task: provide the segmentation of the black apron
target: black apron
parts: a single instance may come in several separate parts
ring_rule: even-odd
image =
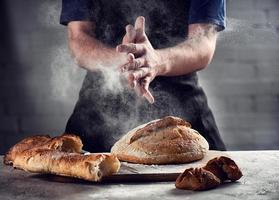
[[[84,144],[84,149],[93,152],[110,151],[111,146],[124,134],[131,129],[143,123],[169,115],[180,117],[190,122],[193,128],[199,131],[207,140],[210,146],[210,149],[225,150],[225,147],[221,139],[212,113],[208,106],[206,97],[198,82],[197,73],[192,73],[187,75],[171,77],[157,77],[151,82],[150,87],[155,99],[155,104],[150,104],[145,100],[140,98],[131,90],[127,88],[117,91],[117,88],[113,89],[104,89],[105,79],[104,75],[99,72],[87,72],[79,95],[79,99],[69,120],[66,127],[66,132],[76,134],[80,136]],[[133,24],[137,16],[144,16],[146,19],[146,26],[147,34],[154,48],[163,48],[172,46],[186,39],[188,22],[189,1],[183,0],[174,0],[170,1],[164,0],[118,1],[100,0],[102,1],[95,0],[92,9],[92,18],[96,23],[96,38],[106,44],[114,47],[120,43],[125,33],[125,27],[128,23]]]

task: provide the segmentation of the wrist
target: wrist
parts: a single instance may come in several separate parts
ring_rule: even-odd
[[[108,49],[103,53],[104,58],[101,63],[103,66],[110,67],[120,66],[126,63],[127,59],[127,55],[124,53],[120,53],[116,51],[112,48]]]
[[[168,60],[167,53],[162,49],[157,49],[159,50],[155,50],[157,55],[158,60],[156,68],[157,70],[157,76],[165,76],[168,72]]]

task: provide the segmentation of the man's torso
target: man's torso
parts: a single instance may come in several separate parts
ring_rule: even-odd
[[[198,85],[197,75],[194,73],[182,76],[170,77],[156,77],[151,83],[150,88],[155,98],[155,104],[150,104],[145,100],[136,96],[135,92],[126,87],[117,88],[117,83],[108,87],[103,87],[114,78],[114,74],[108,74],[100,72],[88,72],[85,78],[76,107],[67,125],[66,131],[75,132],[81,136],[87,149],[94,151],[109,150],[110,146],[124,134],[129,130],[140,124],[169,115],[177,116],[185,119],[188,121],[210,141],[210,137],[209,132],[212,132],[212,136],[219,134],[213,117],[207,103],[206,97],[202,89]],[[125,33],[125,25],[133,23],[137,16],[142,16],[146,17],[147,33],[148,37],[155,48],[162,48],[172,46],[186,39],[188,30],[188,23],[189,1],[183,0],[176,0],[172,1],[162,0],[139,0],[135,1],[125,0],[114,1],[104,0],[95,0],[93,4],[92,13],[92,19],[96,24],[96,38],[107,45],[114,46],[120,43]],[[201,118],[204,112],[204,120],[210,123],[205,127]],[[98,147],[89,145],[100,145],[99,149]]]

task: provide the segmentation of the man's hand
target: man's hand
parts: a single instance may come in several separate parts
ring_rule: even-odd
[[[135,27],[127,26],[127,33],[123,39],[123,44],[118,46],[118,52],[113,48],[107,46],[95,38],[94,30],[95,24],[91,22],[77,21],[73,21],[68,24],[69,46],[75,60],[79,66],[91,71],[102,70],[102,68],[112,66],[123,66],[127,71],[130,85],[134,86],[135,90],[138,90],[151,102],[155,101],[148,89],[150,82],[157,76],[176,76],[188,74],[205,68],[210,62],[215,50],[217,34],[215,25],[206,23],[202,24],[192,24],[188,26],[188,38],[184,41],[172,47],[161,49],[154,49],[150,43],[144,31],[144,18],[140,17],[136,20]]]
[[[138,91],[139,95],[145,97],[150,103],[154,103],[154,99],[152,95],[149,90],[149,85],[156,76],[160,74],[160,69],[161,57],[157,52],[152,46],[145,33],[145,21],[144,17],[138,17],[135,23],[135,28],[129,24],[126,28],[126,34],[123,39],[123,43],[117,46],[117,52],[127,53],[129,57],[129,62],[122,67],[122,71],[128,72],[128,82],[131,87]]]

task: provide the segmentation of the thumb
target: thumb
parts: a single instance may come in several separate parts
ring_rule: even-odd
[[[145,18],[143,16],[139,16],[139,18],[138,16],[135,22],[135,28],[137,32],[138,32],[140,36],[143,36],[145,33]]]

